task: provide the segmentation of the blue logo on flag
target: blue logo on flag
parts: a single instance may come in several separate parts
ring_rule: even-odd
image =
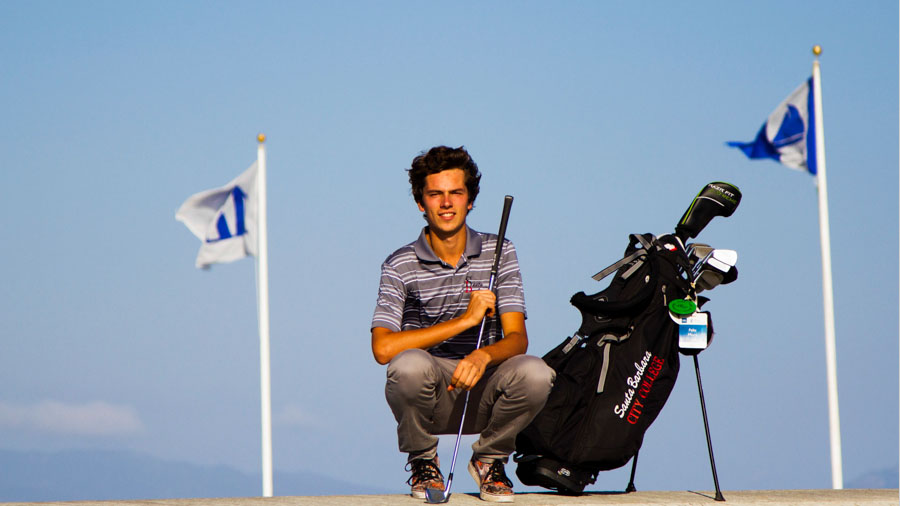
[[[778,131],[771,143],[778,149],[784,146],[789,145],[802,140],[805,132],[805,125],[802,117],[797,107],[792,104],[788,104],[786,113],[782,121]]]
[[[231,195],[234,205],[236,220],[236,230],[234,234],[231,233],[223,210],[219,214],[216,222],[216,226],[218,234],[218,238],[207,238],[205,242],[211,243],[246,234],[244,207],[244,201],[247,196],[237,185],[231,190]]]

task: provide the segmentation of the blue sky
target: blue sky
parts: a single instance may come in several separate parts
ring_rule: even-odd
[[[274,457],[276,470],[317,472],[403,492],[406,475],[383,390],[384,369],[370,356],[369,329],[381,262],[392,250],[414,239],[423,223],[410,195],[404,170],[417,153],[437,144],[466,145],[485,175],[470,225],[495,232],[505,193],[516,197],[507,235],[517,244],[525,283],[531,353],[541,355],[576,330],[581,319],[567,301],[573,292],[601,289],[589,277],[621,256],[629,233],[670,231],[694,195],[709,181],[729,181],[745,194],[734,217],[714,221],[697,240],[738,251],[740,279],[711,293],[716,340],[700,357],[720,480],[724,489],[829,488],[830,478],[818,220],[814,179],[770,161],[750,161],[724,142],[751,139],[774,107],[811,74],[813,44],[821,46],[845,481],[898,464],[898,12],[897,2],[566,2],[419,3],[415,2],[150,2],[0,2],[1,99],[0,148],[5,155],[0,320],[4,328],[0,375],[0,448],[18,450],[127,449],[172,460],[259,470],[259,365],[253,260],[195,270],[196,240],[173,214],[188,195],[227,183],[254,162],[257,132],[268,135],[269,210]],[[646,437],[637,485],[642,489],[710,489],[711,483],[696,388],[688,360],[669,403]],[[624,470],[601,474],[595,489],[619,489],[628,481]],[[448,459],[453,436],[440,446]],[[457,491],[475,490],[465,478]]]

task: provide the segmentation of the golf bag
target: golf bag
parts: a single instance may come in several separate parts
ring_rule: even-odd
[[[557,373],[556,382],[545,406],[529,426],[518,435],[516,445],[517,475],[523,484],[540,486],[568,494],[580,494],[586,485],[595,482],[598,472],[624,466],[640,450],[644,434],[656,418],[672,391],[679,371],[679,329],[669,310],[671,300],[695,299],[690,277],[691,264],[681,239],[674,235],[655,236],[645,234],[631,236],[623,259],[597,274],[598,280],[615,271],[615,275],[607,288],[593,295],[578,292],[570,301],[581,312],[582,324],[576,333],[542,357]]]
[[[714,332],[709,314],[698,310],[707,300],[696,293],[736,280],[736,251],[717,250],[704,244],[684,244],[688,239],[696,237],[715,216],[731,217],[743,197],[737,186],[717,181],[709,183],[697,194],[675,227],[675,233],[656,237],[650,234],[631,235],[623,258],[594,276],[597,281],[616,272],[608,287],[593,295],[575,294],[570,301],[581,312],[582,322],[576,333],[542,357],[557,372],[556,381],[544,408],[517,437],[515,459],[518,464],[516,473],[523,484],[540,486],[567,494],[579,495],[587,484],[594,483],[600,471],[618,468],[634,459],[628,491],[633,491],[637,454],[646,431],[662,409],[672,390],[679,371],[679,352],[693,357],[717,501],[724,501],[717,478],[697,355],[708,346]]]
[[[634,472],[644,435],[666,402],[678,376],[679,352],[693,357],[717,501],[724,501],[716,472],[697,355],[708,346],[714,332],[709,314],[698,310],[708,300],[696,294],[737,279],[737,252],[684,242],[698,235],[715,216],[730,217],[741,202],[741,190],[731,184],[716,180],[700,190],[675,227],[675,233],[656,237],[650,234],[630,235],[624,258],[593,276],[598,281],[615,272],[608,288],[592,295],[577,292],[570,301],[582,313],[579,330],[544,356],[544,361],[556,371],[556,381],[544,408],[516,438],[516,474],[524,485],[537,485],[566,494],[580,494],[585,486],[596,481],[598,473],[623,466],[633,458],[628,492],[634,490]]]

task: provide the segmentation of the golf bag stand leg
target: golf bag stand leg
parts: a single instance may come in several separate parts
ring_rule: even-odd
[[[716,495],[715,496],[715,501],[725,501],[720,489],[717,474],[712,445],[704,396],[700,374],[698,357],[694,354],[693,359],[695,367],[697,381],[704,424],[712,471]]]
[[[639,452],[636,452],[632,460],[632,468],[630,476],[630,480],[628,485],[625,491],[627,493],[635,492],[637,490],[634,484],[634,480],[636,471],[636,468]]]

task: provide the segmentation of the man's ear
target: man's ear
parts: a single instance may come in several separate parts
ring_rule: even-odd
[[[417,205],[420,212],[425,212],[425,209],[423,205],[419,202],[417,202]]]

